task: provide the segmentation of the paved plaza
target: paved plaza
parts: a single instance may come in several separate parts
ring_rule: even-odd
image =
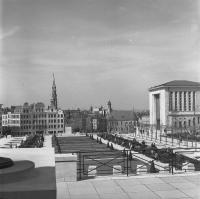
[[[121,178],[98,178],[90,180],[74,182],[57,182],[57,199],[190,199],[200,199],[200,174],[192,175],[188,175],[182,176],[148,176],[144,176]]]

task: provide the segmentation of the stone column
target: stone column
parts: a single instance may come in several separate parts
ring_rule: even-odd
[[[191,93],[191,111],[194,111],[193,106],[193,90]]]

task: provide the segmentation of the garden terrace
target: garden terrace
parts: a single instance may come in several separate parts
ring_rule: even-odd
[[[21,148],[39,148],[43,147],[44,137],[41,135],[35,134],[37,135],[32,136],[34,135],[32,135],[28,137],[27,137],[26,141],[22,141],[20,146],[18,147]]]
[[[196,142],[194,141],[200,142],[200,134],[196,133],[198,134],[190,134],[187,132],[176,133],[178,132],[174,133],[167,134],[167,137],[172,138],[172,137],[178,139],[182,141],[191,141]]]
[[[106,145],[97,143],[97,141],[86,136],[81,136],[63,137],[57,137],[53,136],[52,139],[52,144],[54,148],[55,146],[55,152],[57,153],[71,153],[79,151],[110,151],[110,149],[108,149]],[[60,148],[60,152],[59,151]]]
[[[187,161],[194,164],[195,168],[195,170],[200,170],[199,163],[200,165],[200,162],[197,160],[192,160],[192,159],[180,154],[174,153],[172,148],[164,148],[158,149],[153,142],[151,146],[146,145],[144,140],[142,143],[138,142],[135,138],[133,140],[127,139],[129,138],[118,137],[117,135],[109,134],[98,134],[98,136],[109,141],[122,146],[131,150],[135,151],[144,155],[150,158],[154,159],[163,163],[169,163],[170,166],[172,164],[176,167],[174,168],[180,169],[182,168],[182,164]]]
[[[137,170],[137,165],[141,165],[147,168],[146,172],[150,172],[151,164],[142,162],[136,158],[132,158],[132,153],[130,156],[130,150],[120,151],[113,148],[113,143],[109,142],[103,144],[100,138],[94,139],[92,135],[88,135],[84,136],[60,137],[53,136],[52,139],[53,147],[55,147],[55,153],[77,153],[77,159],[78,157],[77,164],[78,176],[81,176],[80,179],[90,178],[88,171],[90,166],[95,166],[97,175],[101,176],[106,175],[113,175],[113,169],[115,165],[120,166],[122,174],[127,175],[126,173],[132,174],[136,174]],[[120,172],[117,169],[116,172]]]

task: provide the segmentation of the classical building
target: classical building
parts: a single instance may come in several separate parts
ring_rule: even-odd
[[[158,130],[162,126],[181,127],[195,127],[200,126],[200,82],[195,82],[183,80],[176,80],[172,81],[156,86],[149,88],[150,123],[151,125],[155,125]]]
[[[113,110],[110,101],[108,101],[107,118],[107,131],[112,133],[132,133],[135,131],[135,127],[137,123],[138,119],[134,111],[135,110]]]

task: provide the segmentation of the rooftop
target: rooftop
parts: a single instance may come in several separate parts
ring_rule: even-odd
[[[200,87],[200,82],[196,82],[185,80],[172,80],[174,81],[167,82],[163,84],[155,86],[150,88],[149,91],[150,91],[161,88],[177,87]]]
[[[112,110],[111,114],[107,117],[110,119],[111,119],[119,121],[130,121],[137,120],[137,117],[134,111],[132,110]]]

